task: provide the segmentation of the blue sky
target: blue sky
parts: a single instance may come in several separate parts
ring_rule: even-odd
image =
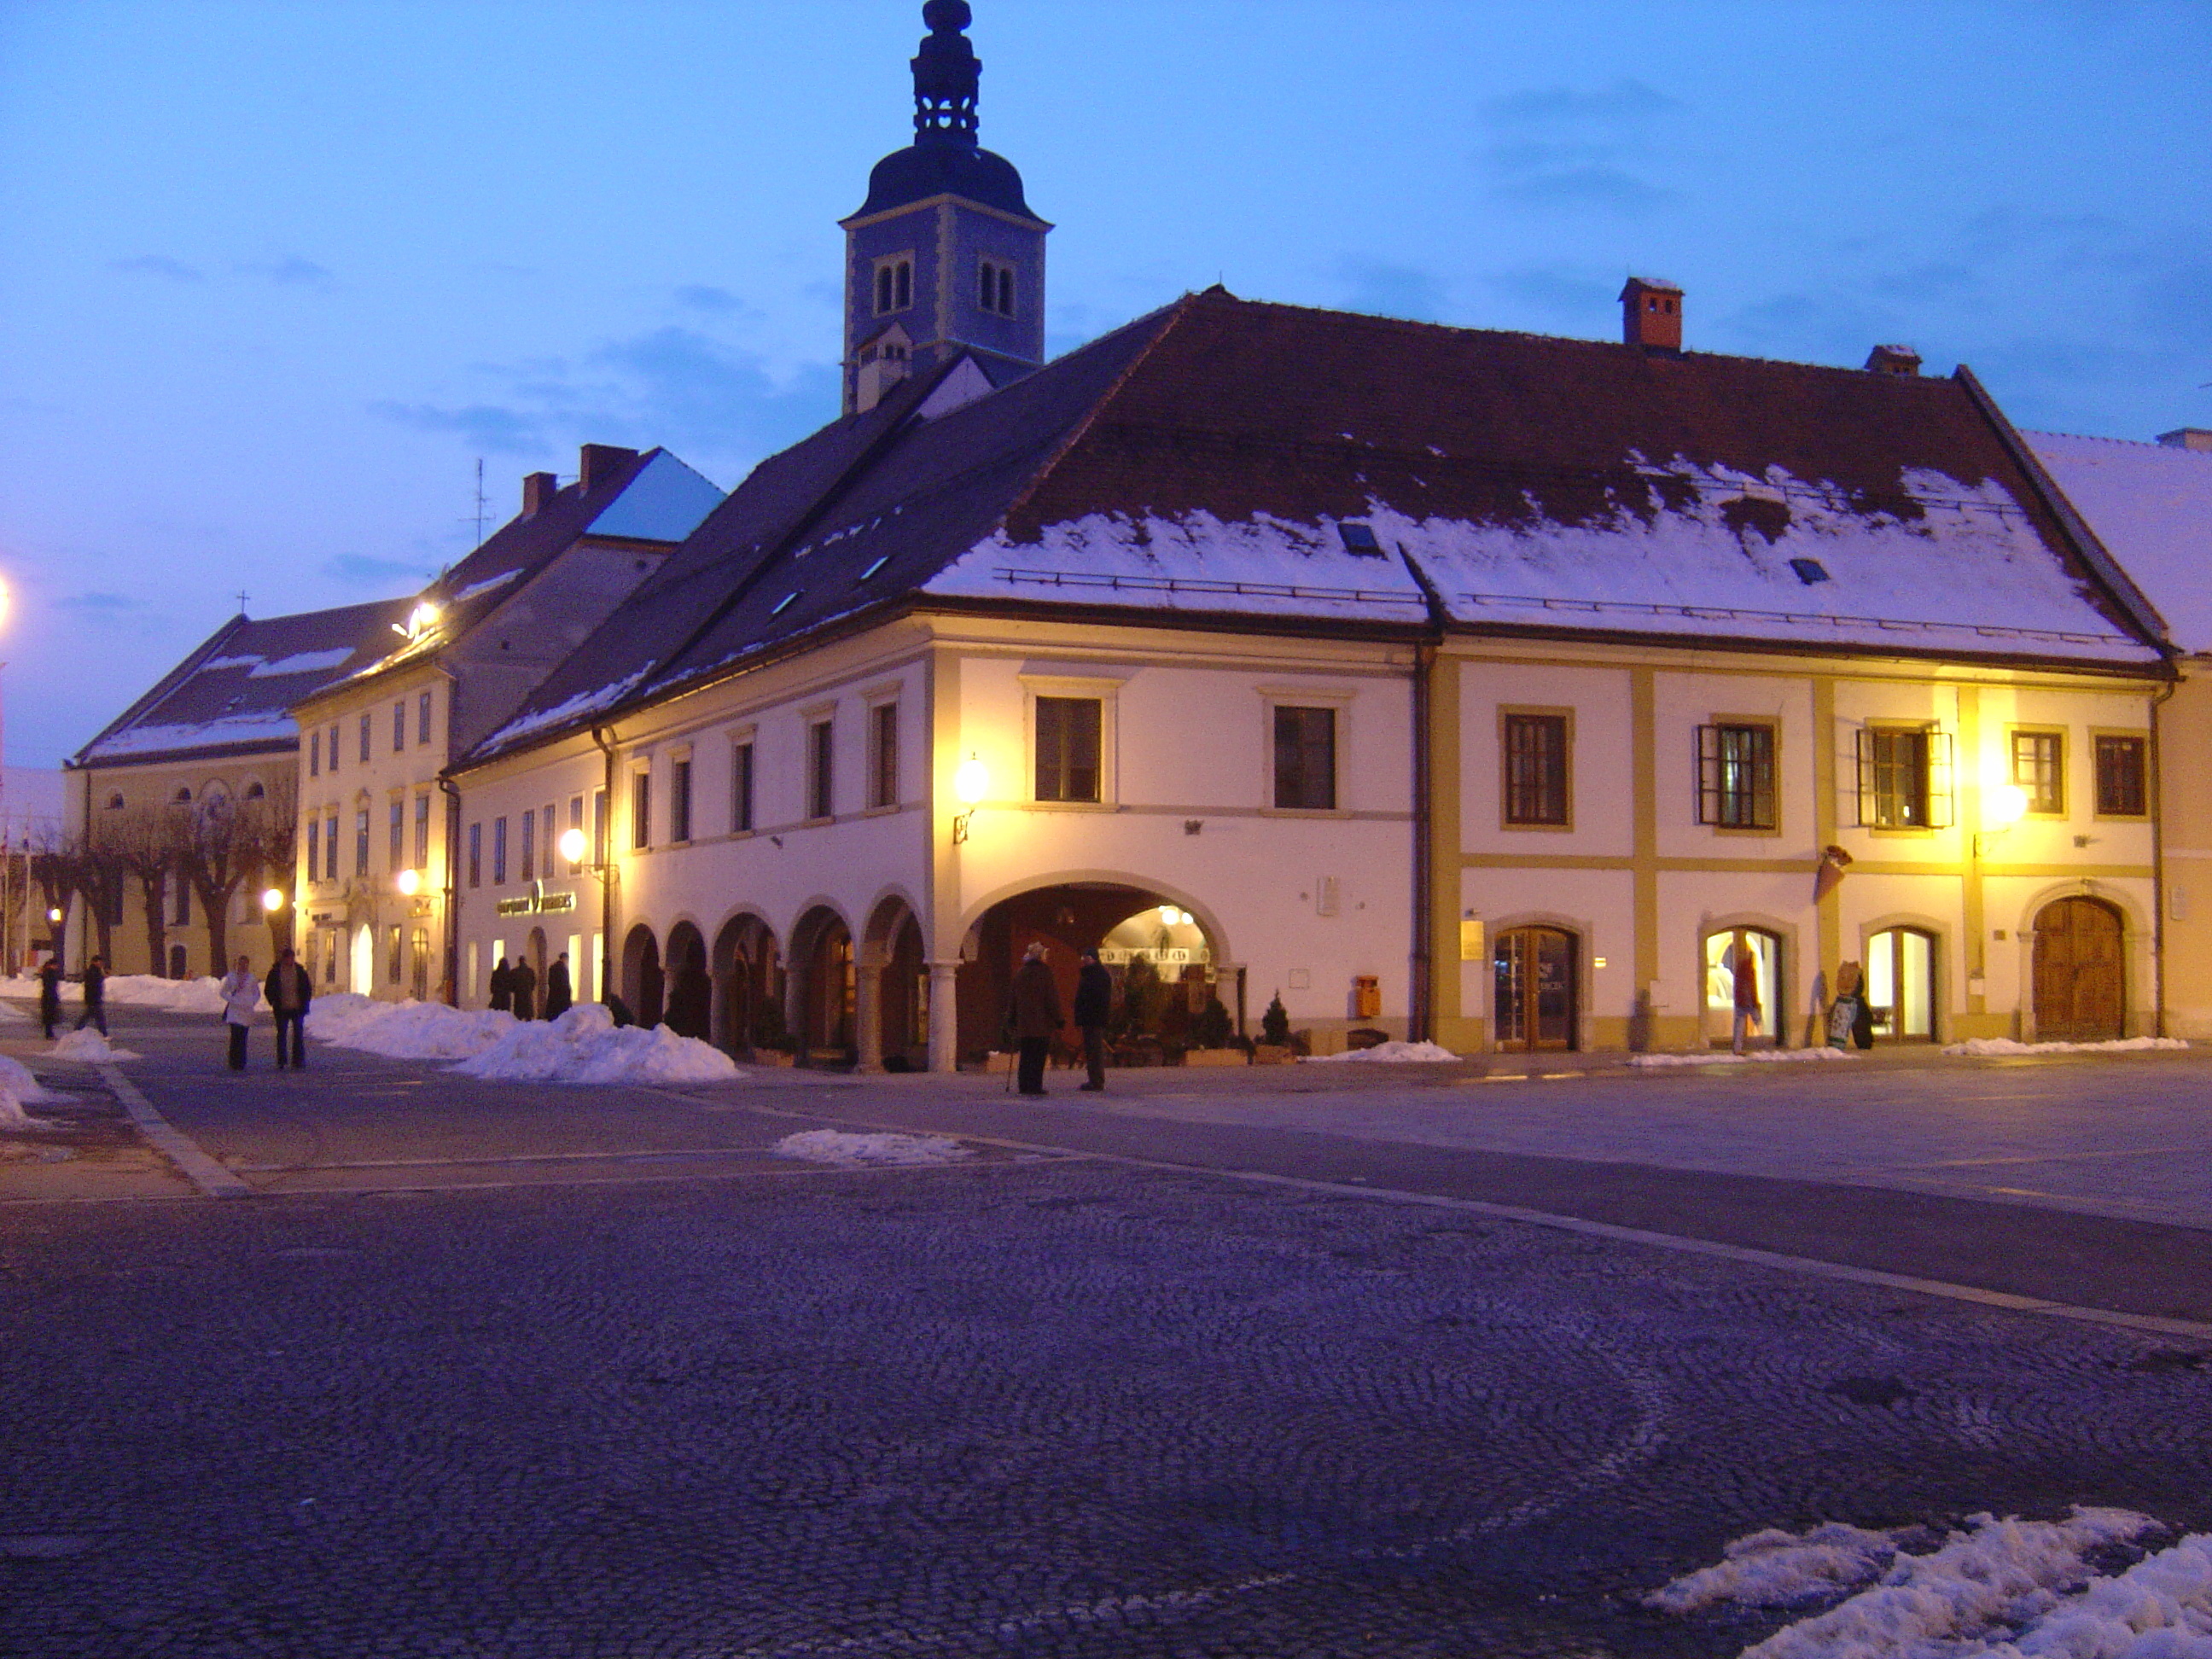
[[[573,472],[579,441],[666,445],[720,484],[835,413],[839,216],[859,205],[871,163],[910,136],[907,63],[922,31],[915,0],[362,3],[0,0],[0,568],[16,600],[1,635],[9,762],[55,764],[236,607],[264,616],[404,592],[471,544],[479,457],[495,523],[513,512],[526,471]],[[1621,276],[1647,270],[1684,283],[1692,347],[1856,365],[1876,340],[1914,343],[1937,373],[1969,362],[2022,424],[2138,438],[2212,416],[2212,201],[2200,163],[2212,150],[2212,5],[2098,0],[1597,4],[1570,0],[975,0],[985,143],[1022,167],[1035,208],[1055,222],[1048,306],[1056,351],[1216,279],[1249,296],[1575,336],[1610,336]]]

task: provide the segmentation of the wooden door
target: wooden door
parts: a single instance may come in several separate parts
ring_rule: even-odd
[[[2098,900],[2070,896],[2047,906],[2037,917],[2033,962],[2033,994],[2038,1038],[2046,1041],[2089,1042],[2118,1039],[2124,1035],[2125,1007],[2122,921],[2116,909]]]
[[[1511,930],[1499,935],[1493,960],[1498,1047],[1509,1050],[1570,1050],[1577,1046],[1577,1026],[1576,940],[1573,935],[1558,928],[1532,927]]]

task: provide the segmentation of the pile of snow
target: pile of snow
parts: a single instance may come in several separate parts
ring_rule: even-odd
[[[769,1149],[773,1157],[842,1165],[942,1165],[974,1156],[971,1150],[945,1136],[919,1136],[891,1133],[860,1133],[822,1129],[787,1134]]]
[[[13,1058],[0,1055],[0,1091],[5,1091],[20,1103],[43,1103],[64,1102],[72,1099],[72,1096],[45,1088],[26,1066]]]
[[[2186,1040],[2144,1036],[2128,1039],[2087,1042],[2047,1042],[2031,1044],[2004,1038],[1973,1039],[1946,1046],[1940,1050],[1944,1054],[1978,1057],[2001,1057],[2071,1053],[2108,1053],[2186,1050],[2191,1046]]]
[[[58,1123],[30,1115],[24,1109],[21,1101],[13,1091],[0,1085],[0,1131],[36,1132],[56,1129],[65,1127]]]
[[[31,1017],[27,1012],[18,1008],[9,1003],[0,1002],[0,1024],[18,1023],[27,1023]]]
[[[1348,1050],[1334,1054],[1302,1057],[1303,1063],[1360,1062],[1399,1063],[1439,1063],[1456,1061],[1462,1057],[1432,1042],[1411,1042],[1394,1040],[1368,1048]]]
[[[488,1080],[582,1085],[724,1083],[744,1076],[727,1055],[707,1042],[674,1034],[666,1028],[616,1027],[609,1010],[600,1004],[574,1006],[552,1022],[516,1022],[491,1047],[450,1068],[455,1072]]]
[[[1828,1522],[1801,1534],[1767,1530],[1728,1545],[1722,1564],[1683,1577],[1644,1598],[1648,1605],[1679,1614],[1724,1604],[1783,1607],[1849,1593],[1830,1610],[1798,1621],[1746,1651],[1741,1659],[1914,1659],[1987,1655],[2017,1659],[2185,1659],[2212,1652],[2212,1534],[2192,1535],[2113,1576],[2100,1576],[2089,1561],[2097,1553],[2139,1545],[2164,1528],[2151,1516],[2124,1510],[2077,1506],[2063,1522],[2028,1522],[1978,1514],[1923,1553],[1906,1549],[1917,1528],[1884,1534]]]
[[[1859,1054],[1851,1051],[1826,1047],[1789,1049],[1759,1049],[1739,1054],[1728,1051],[1691,1054],[1641,1054],[1631,1056],[1628,1063],[1634,1067],[1665,1067],[1720,1064],[1824,1062],[1859,1059]]]
[[[496,1011],[465,1012],[442,1004],[414,1001],[383,1002],[348,992],[317,1000],[310,1007],[306,1024],[308,1032],[325,1042],[397,1059],[427,1060],[463,1060],[480,1054],[496,1044],[519,1024],[511,1013]]]
[[[210,977],[179,981],[148,975],[110,975],[106,980],[104,996],[107,1003],[156,1008],[186,1014],[220,1014],[225,1007],[219,979]]]
[[[94,1029],[88,1027],[70,1031],[57,1042],[48,1054],[54,1058],[89,1062],[108,1062],[138,1059],[142,1057],[136,1051],[113,1047],[106,1036]]]

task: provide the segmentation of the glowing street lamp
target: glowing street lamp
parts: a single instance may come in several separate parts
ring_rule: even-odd
[[[280,889],[270,887],[264,891],[260,897],[261,905],[264,911],[272,915],[283,908],[285,902],[285,896]]]
[[[1984,789],[1982,808],[1983,830],[1973,836],[1975,857],[1984,857],[1998,839],[2014,827],[2025,816],[2031,802],[2026,792],[2015,784],[2002,783]]]
[[[557,848],[562,858],[573,866],[582,866],[587,845],[586,836],[582,829],[572,827],[562,833],[558,839]]]
[[[403,871],[398,874],[396,884],[398,892],[404,896],[410,898],[416,896],[421,890],[422,884],[420,873],[412,868]]]
[[[968,842],[970,824],[975,808],[988,793],[989,776],[988,769],[977,753],[971,751],[971,756],[957,769],[954,780],[954,792],[957,798],[968,810],[954,818],[952,842],[957,846]]]

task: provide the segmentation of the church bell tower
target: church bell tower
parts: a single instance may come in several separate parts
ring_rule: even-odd
[[[876,164],[864,206],[840,223],[847,234],[844,343],[844,410],[848,415],[873,407],[889,388],[916,368],[969,353],[994,384],[1004,384],[1043,362],[1045,242],[1052,226],[1030,212],[1017,168],[979,145],[977,107],[981,64],[965,33],[973,18],[968,0],[928,0],[922,11],[929,31],[913,62],[915,142]]]

